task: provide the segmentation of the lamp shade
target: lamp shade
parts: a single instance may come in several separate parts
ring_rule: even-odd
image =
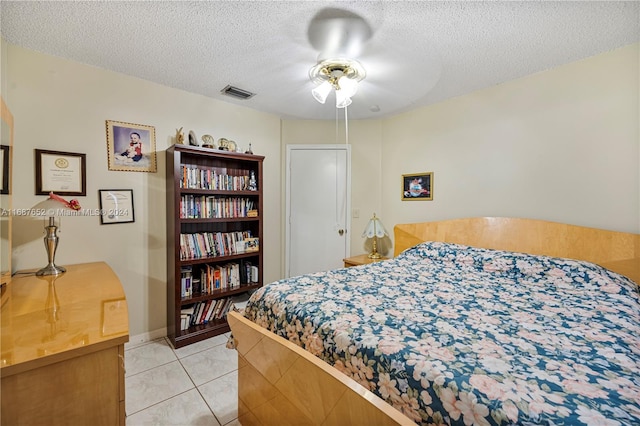
[[[336,107],[339,108],[344,108],[348,106],[352,103],[351,99],[344,90],[336,90]]]
[[[39,217],[50,217],[71,216],[81,208],[77,200],[72,200],[68,202],[54,193],[50,193],[48,198],[37,203],[31,209],[31,215]]]
[[[381,221],[374,213],[373,217],[369,221],[361,237],[372,238],[374,237],[381,238],[388,234]]]
[[[31,208],[32,215],[40,217],[55,217],[64,216],[66,211],[66,215],[69,215],[69,212],[74,211],[68,207],[56,200],[49,198],[38,203]]]
[[[324,81],[324,82],[312,90],[312,94],[316,100],[322,104],[324,104],[332,88],[332,84],[328,81]]]
[[[356,94],[358,88],[358,84],[357,80],[344,76],[337,81],[341,91],[344,91],[345,95],[350,98]]]

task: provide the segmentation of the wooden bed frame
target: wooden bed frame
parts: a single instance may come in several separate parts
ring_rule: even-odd
[[[238,355],[238,419],[242,425],[301,425],[305,424],[328,425],[370,424],[379,425],[395,424],[411,425],[415,423],[353,380],[298,346],[248,320],[236,312],[230,312],[228,318]],[[395,254],[424,241],[441,241],[495,249],[585,260],[598,264],[640,283],[640,234],[631,234],[529,219],[499,218],[469,218],[443,221],[396,225],[394,229]]]

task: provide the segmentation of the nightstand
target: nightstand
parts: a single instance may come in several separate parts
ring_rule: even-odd
[[[368,258],[368,254],[359,255],[343,259],[344,267],[348,267],[361,265],[373,263],[384,260],[388,259],[387,257],[383,257],[379,259],[372,259]]]

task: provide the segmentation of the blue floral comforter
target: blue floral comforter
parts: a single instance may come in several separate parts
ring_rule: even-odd
[[[265,286],[252,295],[244,316],[297,344],[339,369],[419,424],[491,425],[502,424],[640,425],[640,299],[636,283],[592,263],[431,242],[412,247],[394,259],[373,264],[285,279]]]

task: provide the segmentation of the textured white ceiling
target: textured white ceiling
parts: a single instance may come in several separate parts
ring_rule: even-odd
[[[1,34],[6,41],[34,50],[134,76],[191,92],[275,114],[283,118],[335,119],[335,110],[332,97],[323,106],[311,98],[308,71],[316,63],[319,53],[308,40],[307,31],[311,20],[318,11],[330,7],[348,10],[363,17],[374,32],[357,57],[368,74],[348,110],[349,117],[355,119],[383,117],[440,101],[640,41],[640,1],[481,2],[379,1],[374,2],[260,1],[110,1],[70,2],[10,1],[2,0],[0,4]],[[224,96],[219,91],[228,84],[256,93],[255,97],[243,101]],[[378,105],[380,112],[371,111]]]

